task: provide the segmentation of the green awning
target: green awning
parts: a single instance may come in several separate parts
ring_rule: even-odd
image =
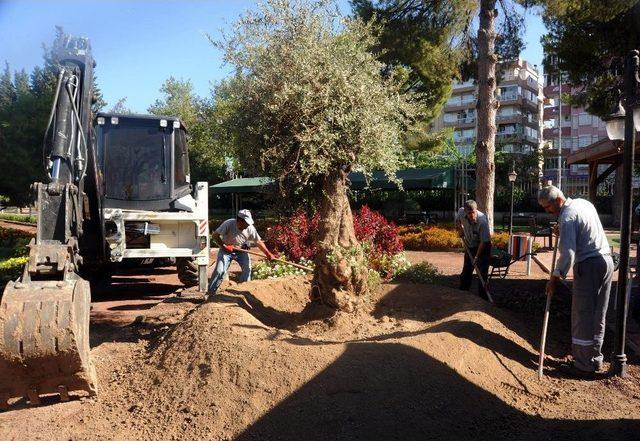
[[[401,180],[404,190],[454,189],[453,170],[446,168],[441,169],[408,169],[396,171],[396,176]],[[256,177],[254,178],[238,178],[210,186],[212,193],[264,193],[274,191],[276,185],[272,179],[265,177]],[[357,190],[362,190],[367,188],[379,190],[398,190],[397,185],[388,179],[384,172],[373,172],[368,183],[363,173],[349,173],[350,189]]]
[[[453,178],[451,169],[406,169],[396,171],[396,176],[401,182],[404,190],[421,190],[444,189],[449,189],[453,188]],[[354,190],[362,190],[366,188],[382,190],[397,190],[398,186],[393,182],[389,180],[384,172],[379,171],[373,173],[369,180],[368,185],[365,177],[363,173],[350,173],[348,177],[351,182],[350,188]]]
[[[274,188],[274,182],[272,179],[265,177],[256,177],[254,178],[239,178],[212,185],[209,187],[213,193],[263,193],[272,191]]]

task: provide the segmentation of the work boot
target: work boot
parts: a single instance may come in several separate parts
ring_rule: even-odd
[[[585,371],[576,367],[572,361],[562,363],[558,366],[558,370],[567,376],[573,378],[587,380],[592,380],[597,378],[598,374],[594,371]]]

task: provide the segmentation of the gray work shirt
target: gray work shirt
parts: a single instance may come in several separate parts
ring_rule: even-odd
[[[477,210],[477,219],[475,223],[472,223],[467,217],[464,208],[460,208],[456,216],[456,223],[462,225],[464,232],[464,238],[468,246],[474,248],[479,246],[480,242],[491,242],[488,220],[485,214]]]
[[[562,208],[558,219],[559,231],[558,258],[554,272],[556,276],[565,278],[569,270],[574,264],[599,255],[610,255],[610,248],[603,228],[594,205],[585,199],[575,199],[567,198]]]
[[[228,219],[221,224],[215,231],[217,233],[221,236],[225,245],[232,245],[236,247],[240,247],[247,242],[251,242],[260,241],[261,239],[256,229],[252,224],[242,231],[238,228],[236,219]]]

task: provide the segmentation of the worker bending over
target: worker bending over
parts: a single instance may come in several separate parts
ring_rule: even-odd
[[[255,242],[259,249],[271,260],[276,258],[268,249],[260,237],[255,227],[253,226],[254,222],[249,210],[244,209],[238,211],[236,219],[229,219],[223,222],[215,231],[212,237],[219,247],[216,264],[208,289],[208,295],[214,295],[222,282],[232,260],[236,260],[239,264],[241,268],[241,274],[238,282],[245,282],[250,280],[251,276],[251,261],[248,253],[236,250],[238,248],[249,249],[251,243]]]
[[[464,205],[458,212],[455,221],[459,236],[461,237],[468,248],[473,259],[465,251],[463,268],[460,277],[460,289],[468,291],[472,282],[474,267],[477,266],[484,281],[487,281],[491,252],[491,240],[488,220],[485,214],[477,210],[477,203],[473,200],[467,200]],[[482,283],[478,283],[478,293],[481,298],[488,300],[488,296]]]
[[[603,355],[601,351],[605,332],[605,323],[614,266],[608,242],[597,212],[593,204],[586,200],[565,198],[561,190],[553,186],[546,186],[538,192],[538,203],[549,213],[558,216],[559,237],[558,258],[555,269],[546,285],[546,296],[552,296],[555,292],[559,279],[566,278],[569,269],[573,266],[573,291],[571,312],[572,354],[574,361],[561,365],[560,370],[573,377],[588,377],[602,369]]]

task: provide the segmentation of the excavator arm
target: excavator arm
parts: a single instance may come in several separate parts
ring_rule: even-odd
[[[99,219],[90,220],[100,215],[99,181],[91,132],[94,64],[88,39],[62,35],[56,40],[52,53],[60,68],[49,123],[44,136],[44,164],[49,182],[32,184],[36,199],[37,219],[37,235],[29,245],[29,259],[19,280],[6,284],[0,304],[0,407],[6,407],[12,398],[27,397],[31,404],[38,404],[41,395],[59,394],[63,401],[69,400],[69,392],[83,391],[95,396],[97,390],[95,370],[90,358],[89,334],[90,284],[80,276],[79,271],[85,256],[81,255],[79,245],[87,234],[100,235],[95,231],[86,231],[92,225],[100,225]]]

